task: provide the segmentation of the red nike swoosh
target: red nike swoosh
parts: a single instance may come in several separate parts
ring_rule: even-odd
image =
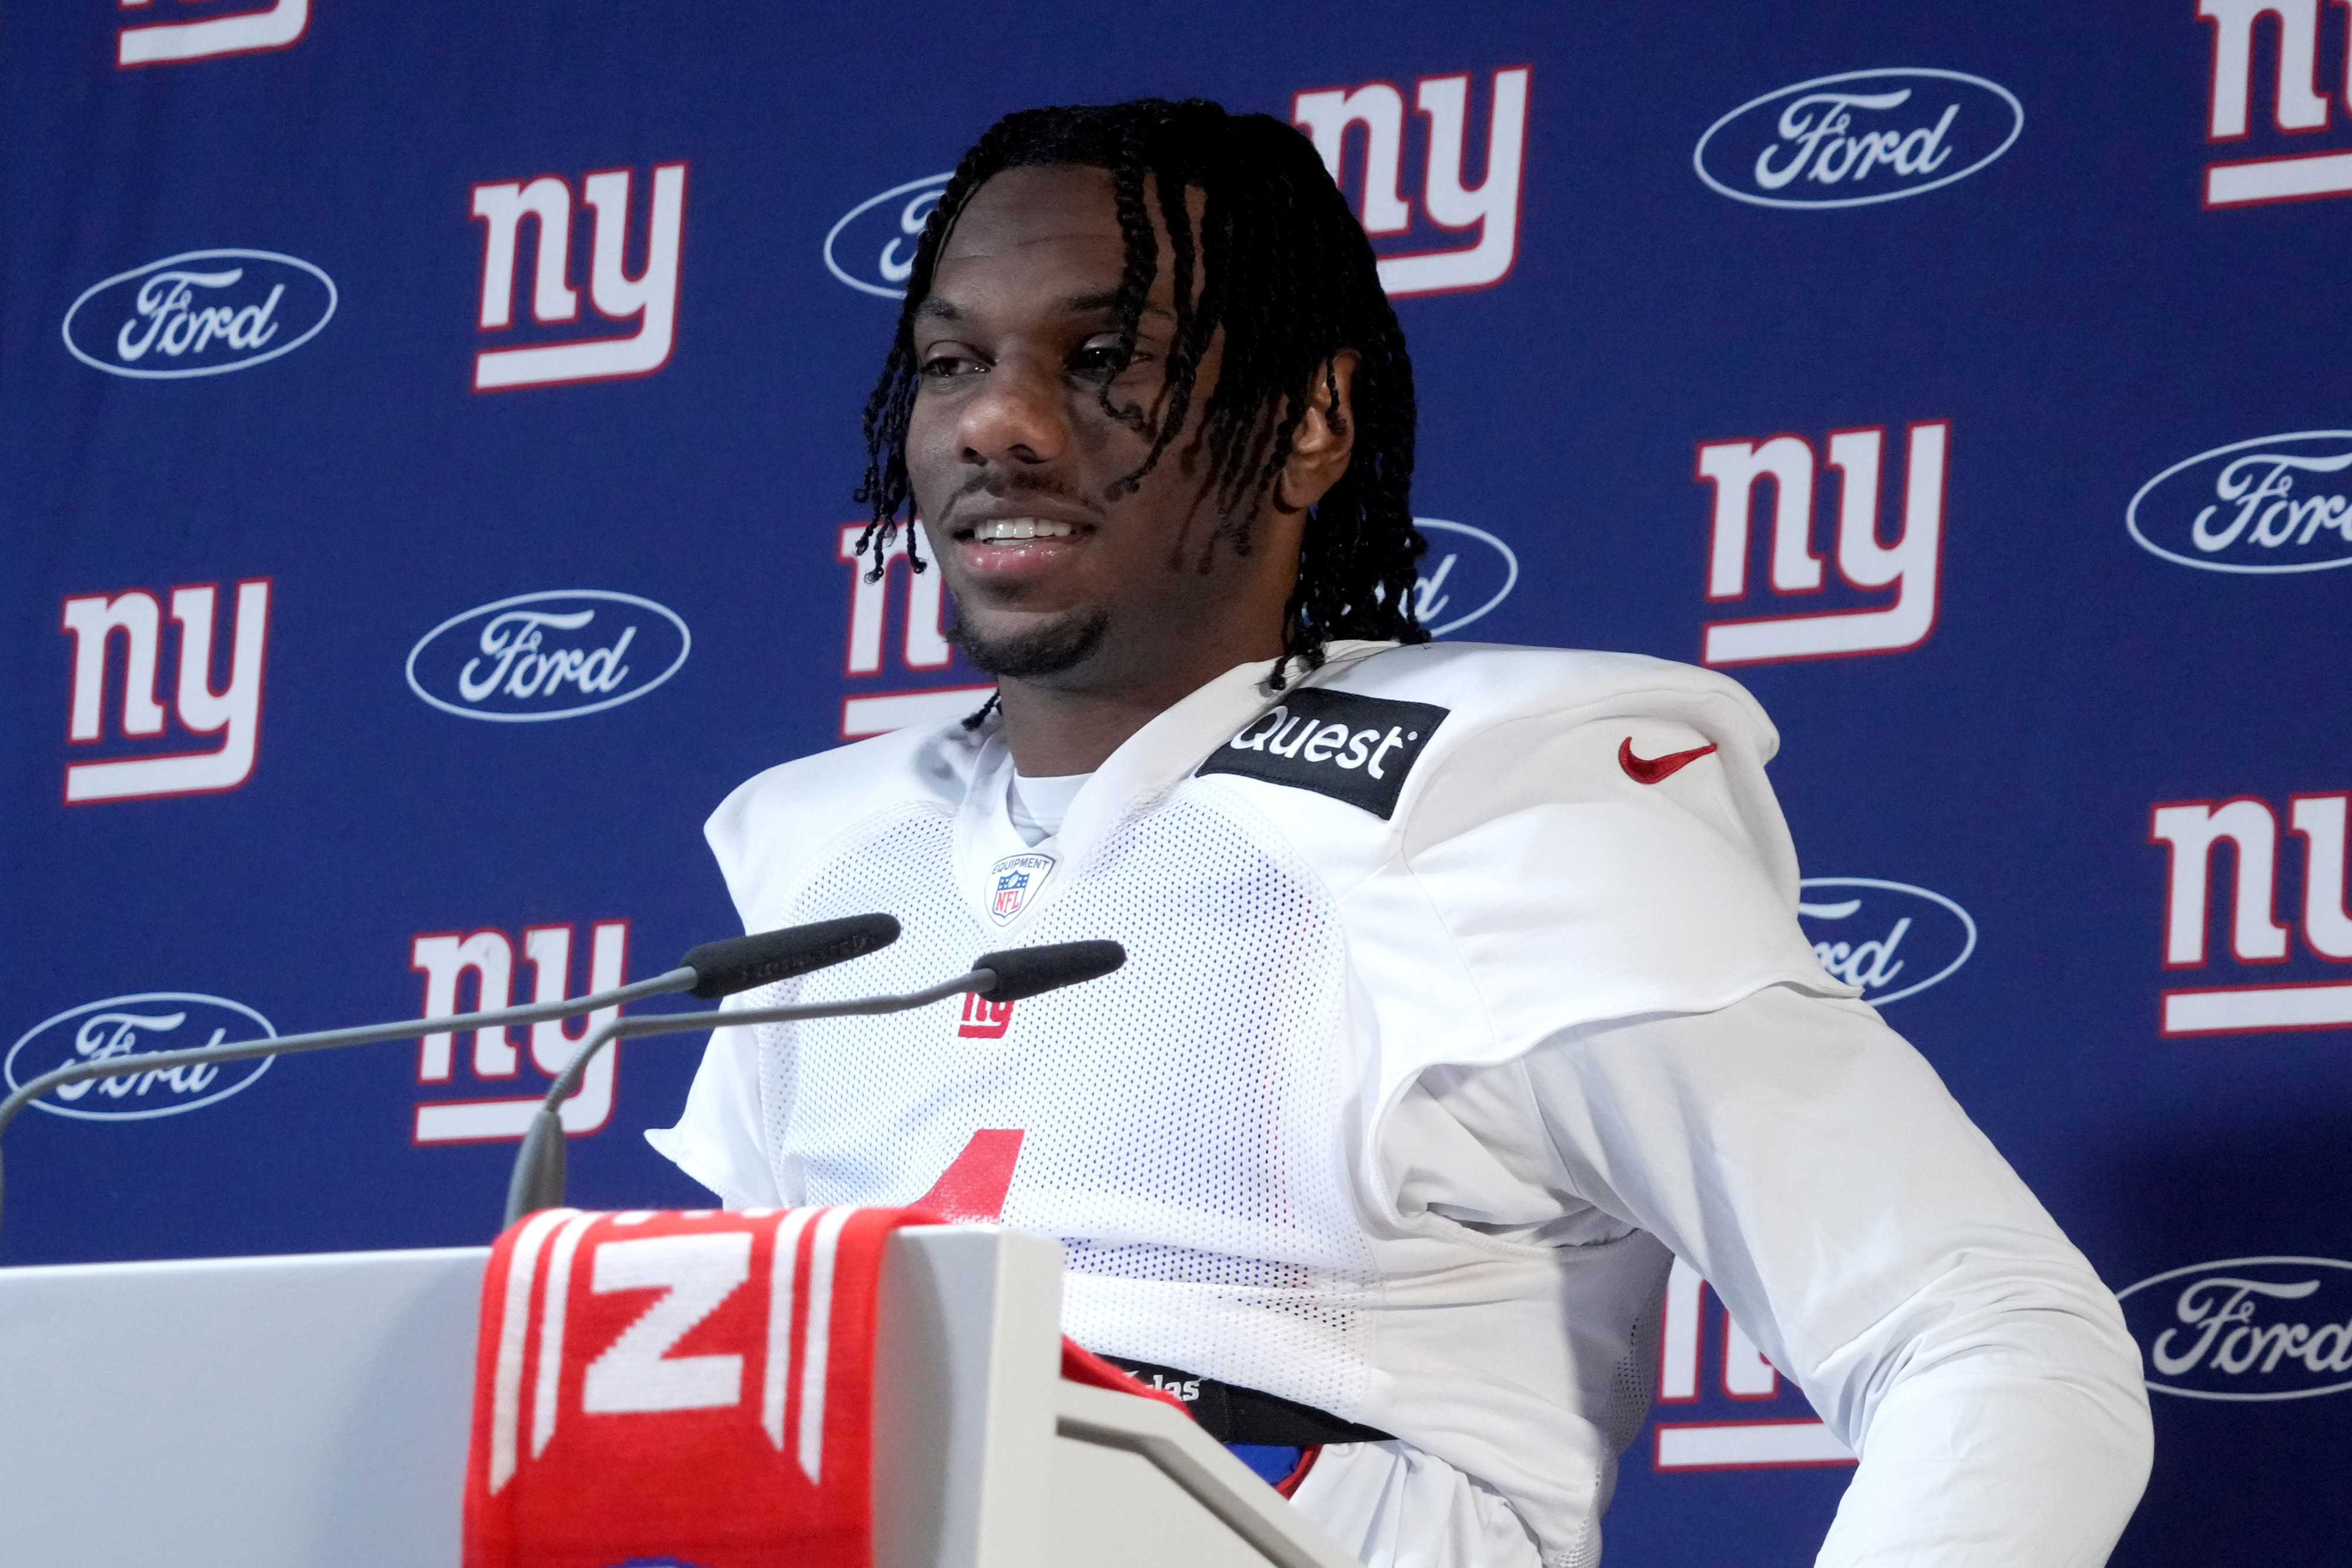
[[[1626,774],[1638,782],[1647,785],[1658,784],[1690,763],[1717,750],[1717,747],[1712,744],[1649,759],[1639,758],[1633,752],[1631,737],[1627,737],[1621,746],[1618,759]]]

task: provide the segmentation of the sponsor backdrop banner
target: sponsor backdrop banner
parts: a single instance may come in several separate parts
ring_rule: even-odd
[[[1866,988],[2124,1295],[2158,1406],[2158,1471],[2121,1562],[2318,1561],[2352,1523],[2341,1468],[2352,1408],[2352,1230],[2341,1193],[2352,1027],[2343,624],[2352,562],[2352,421],[2333,336],[2352,200],[2352,11],[2316,0],[1900,6],[1032,5],[976,23],[967,7],[348,6],[343,0],[65,0],[8,15],[0,99],[0,497],[5,527],[5,1075],[14,1084],[68,1061],[577,994],[656,973],[732,922],[698,825],[732,784],[781,758],[972,707],[984,683],[947,645],[937,573],[864,583],[851,559],[860,413],[940,172],[998,112],[1045,102],[1199,93],[1297,122],[1335,167],[1380,251],[1419,370],[1424,618],[1445,637],[1631,649],[1725,669],[1762,697],[1786,737],[1775,773],[1809,872],[1801,914],[1830,968]],[[496,1228],[513,1139],[584,1029],[546,1025],[76,1086],[16,1125],[0,1258],[13,1263],[483,1242]],[[1853,1463],[1695,1276],[1676,1276],[1664,1322],[1658,1408],[1626,1461],[1612,1562],[1806,1562]],[[699,1196],[637,1136],[674,1118],[698,1053],[688,1036],[613,1051],[567,1109],[576,1199],[598,1207],[693,1205]]]

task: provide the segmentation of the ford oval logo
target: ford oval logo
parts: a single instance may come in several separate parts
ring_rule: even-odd
[[[2189,1398],[2232,1402],[2264,1402],[2312,1397],[2352,1389],[2352,1262],[2315,1257],[2271,1256],[2227,1260],[2168,1270],[2140,1281],[2117,1293],[2129,1326],[2143,1353],[2148,1387]]]
[[[903,298],[920,232],[951,179],[950,174],[938,174],[896,186],[856,205],[835,224],[825,237],[823,255],[827,268],[838,280],[860,291],[886,298]]]
[[[255,1009],[226,998],[196,993],[157,992],[111,998],[54,1014],[17,1039],[0,1067],[12,1092],[60,1067],[89,1061],[277,1037],[273,1025]],[[69,1083],[30,1103],[47,1113],[83,1120],[139,1120],[187,1113],[247,1089],[270,1067],[273,1057],[236,1062],[197,1064]]]
[[[2200,454],[2163,471],[2137,491],[2126,509],[2126,528],[2139,546],[2165,559],[2202,570],[2249,574],[2306,572],[2352,565],[2352,431],[2318,431],[2255,438]]]
[[[499,722],[536,722],[583,716],[635,700],[665,683],[686,663],[692,643],[687,625],[677,614],[649,599],[607,591],[567,590],[523,594],[471,610],[438,624],[413,647],[406,664],[407,682],[418,696],[438,709],[463,716]]]
[[[1814,78],[1754,99],[1717,120],[1702,136],[1692,156],[1699,179],[1723,195],[1758,205],[1784,208],[1852,207],[1914,196],[1954,183],[1989,165],[2006,152],[2021,134],[2024,114],[2018,98],[1996,83],[1963,73],[1928,68],[1878,68]]]
[[[182,253],[106,279],[84,291],[68,308],[60,329],[67,348],[80,361],[110,374],[139,379],[184,379],[243,370],[286,354],[316,336],[335,311],[338,297],[333,281],[319,267],[290,256],[259,250],[219,249]]]
[[[1486,615],[1504,601],[1516,584],[1519,570],[1515,552],[1496,535],[1468,525],[1429,517],[1413,518],[1430,546],[1422,559],[1416,587],[1416,612],[1421,623],[1434,636],[1444,636]]]
[[[1929,890],[1895,882],[1859,877],[1821,877],[1803,880],[1797,912],[1824,968],[1838,978],[1861,988],[1865,1000],[1878,1007],[1916,994],[1952,975],[1970,957],[1977,941],[1976,923],[1957,902]]]

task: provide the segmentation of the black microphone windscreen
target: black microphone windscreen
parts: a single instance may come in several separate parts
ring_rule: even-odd
[[[688,952],[679,962],[695,970],[698,980],[688,994],[700,998],[715,999],[772,982],[803,975],[875,951],[894,942],[900,935],[899,922],[887,914],[869,914],[707,943]]]
[[[971,968],[993,970],[997,977],[994,985],[978,994],[990,1000],[1010,1002],[1100,977],[1119,968],[1127,959],[1122,946],[1112,941],[1085,941],[1024,947],[986,954],[973,961]]]

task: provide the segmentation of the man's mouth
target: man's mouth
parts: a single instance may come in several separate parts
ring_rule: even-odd
[[[1074,537],[1080,531],[1078,526],[1071,522],[1040,517],[1006,517],[982,521],[974,526],[971,536],[976,543],[986,545],[1016,543],[1043,538],[1062,538]]]

